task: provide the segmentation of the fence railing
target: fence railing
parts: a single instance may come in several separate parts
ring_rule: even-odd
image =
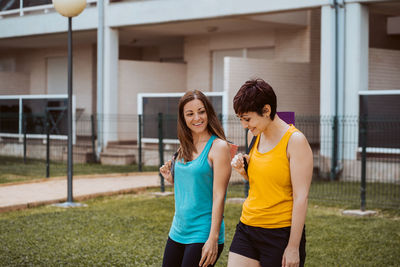
[[[314,159],[313,181],[309,198],[345,203],[350,206],[358,206],[372,208],[400,208],[400,120],[395,118],[373,118],[341,117],[337,119],[337,140],[335,141],[333,130],[334,118],[315,116],[296,116],[295,126],[305,134],[312,148]],[[157,166],[165,160],[170,159],[180,144],[176,138],[176,117],[163,115],[95,115],[91,116],[83,114],[76,121],[76,139],[73,157],[75,162],[99,162],[103,164],[138,164],[141,171],[143,166]],[[36,124],[23,123],[24,132],[23,137],[2,136],[0,142],[0,156],[20,158],[21,163],[34,159],[53,161],[67,161],[67,140],[58,137],[66,129],[59,129],[55,120],[63,121],[59,118],[54,118],[51,122],[49,114],[35,115]],[[236,116],[220,116],[228,140],[239,146],[239,151],[244,153],[246,143],[245,132]],[[15,119],[18,115],[0,113],[0,129],[15,128]],[[97,156],[97,136],[107,135],[110,141]],[[243,179],[233,171],[231,179],[231,183],[244,183]],[[97,132],[97,124],[101,120],[103,125],[109,125],[108,130],[101,133]],[[34,131],[40,138],[31,136],[28,131]],[[25,120],[29,122],[29,116],[25,115]],[[336,153],[335,159],[333,163],[333,153]]]

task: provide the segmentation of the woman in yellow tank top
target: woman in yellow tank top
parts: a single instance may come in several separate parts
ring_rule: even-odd
[[[276,96],[271,86],[261,79],[247,81],[240,89],[234,98],[234,109],[241,122],[243,127],[249,129],[248,140],[250,144],[254,135],[257,139],[248,155],[237,154],[230,165],[249,182],[249,195],[243,205],[242,213],[230,248],[228,267],[276,266],[281,267],[304,266],[305,258],[305,222],[309,190],[311,182],[313,163],[312,151],[304,135],[293,126],[287,124],[279,118],[276,112],[277,103]],[[244,161],[248,161],[248,171],[244,170]]]

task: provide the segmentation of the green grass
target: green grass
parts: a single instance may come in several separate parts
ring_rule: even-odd
[[[360,182],[314,181],[313,182],[310,191],[310,199],[322,200],[331,203],[335,203],[346,206],[346,208],[360,208],[361,203]],[[400,209],[400,184],[386,183],[381,183],[375,182],[375,183],[366,183],[366,208],[372,209],[385,207],[386,208],[395,208]]]
[[[25,165],[22,158],[0,156],[0,184],[4,183],[33,180],[47,177],[46,176],[46,162],[43,160],[28,159]],[[117,173],[126,173],[138,171],[138,165],[124,165],[120,166],[104,165],[93,163],[87,163],[85,164],[74,164],[73,167],[74,175],[100,174]],[[67,176],[67,166],[65,162],[50,162],[50,177]],[[159,167],[155,166],[144,166],[143,171],[157,171]]]
[[[347,182],[313,181],[310,190],[309,198],[312,200],[322,201],[330,205],[334,204],[349,209],[360,209],[361,196],[360,195],[360,182]],[[382,183],[367,183],[366,188],[366,209],[380,209],[384,208],[389,209],[400,209],[400,184]],[[234,187],[235,194],[242,196],[244,196],[244,185]],[[228,198],[230,193],[232,192],[228,192]]]
[[[324,181],[315,179],[313,182],[310,192],[310,199],[314,199],[324,201],[328,203],[336,203],[340,205],[346,205],[346,208],[360,208],[360,182],[350,182]],[[46,165],[44,160],[29,159],[25,165],[22,158],[0,156],[0,184],[5,183],[21,181],[27,181],[46,177]],[[366,202],[367,208],[395,208],[400,209],[400,184],[388,183],[367,183]],[[138,171],[138,165],[131,165],[115,166],[89,163],[87,164],[74,164],[74,175],[100,174],[119,173],[126,173]],[[67,172],[67,168],[66,163],[56,162],[51,162],[50,167],[50,177],[66,176]],[[158,171],[158,166],[144,166],[143,171]],[[237,187],[237,193],[243,196],[243,187]]]
[[[85,202],[89,207],[65,209],[49,206],[0,214],[0,266],[161,266],[163,251],[174,211],[173,196],[158,198],[150,194],[154,189],[135,195],[125,195],[93,199]],[[323,203],[311,201],[307,217],[307,266],[397,266],[400,261],[400,227],[400,212],[394,209],[391,213],[381,212],[377,217],[361,218],[342,216],[340,207],[327,206]],[[217,266],[226,266],[229,247],[241,210],[241,204],[227,204],[225,212],[226,238],[225,248]],[[231,186],[227,196],[241,196],[241,187]]]

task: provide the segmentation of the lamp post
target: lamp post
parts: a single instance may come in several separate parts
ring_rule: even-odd
[[[82,204],[73,202],[72,180],[73,176],[73,165],[72,152],[73,148],[72,143],[72,91],[72,28],[72,17],[78,16],[86,7],[86,0],[53,0],[54,7],[59,14],[68,18],[68,105],[67,109],[68,119],[68,143],[67,176],[68,180],[67,193],[67,202],[63,203],[57,206],[68,207],[82,206]]]

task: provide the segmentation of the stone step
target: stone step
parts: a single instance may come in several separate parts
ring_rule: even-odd
[[[74,144],[78,146],[88,146],[92,147],[92,142],[90,141],[78,141]]]
[[[118,141],[109,141],[107,146],[122,145],[137,145],[137,140],[122,140]]]
[[[90,150],[90,152],[86,151],[73,150],[73,156],[72,154],[73,162],[74,163],[87,163],[94,162],[94,159],[93,154]],[[62,157],[63,161],[67,161],[68,157],[68,152],[66,151],[64,151],[62,155]]]
[[[93,148],[91,146],[87,146],[73,145],[73,153],[77,152],[84,153],[82,152],[91,153],[93,152]],[[63,148],[63,152],[67,153],[68,149],[67,145],[66,144]]]
[[[90,136],[77,135],[76,138],[76,145],[83,146],[92,146],[92,137]]]
[[[124,154],[122,153],[131,154],[136,154],[138,150],[137,146],[135,145],[114,145],[110,146],[107,146],[104,152],[109,153],[119,153]]]
[[[136,162],[136,155],[132,153],[118,152],[101,152],[100,155],[100,160],[101,164],[106,165],[126,165],[135,164]]]

